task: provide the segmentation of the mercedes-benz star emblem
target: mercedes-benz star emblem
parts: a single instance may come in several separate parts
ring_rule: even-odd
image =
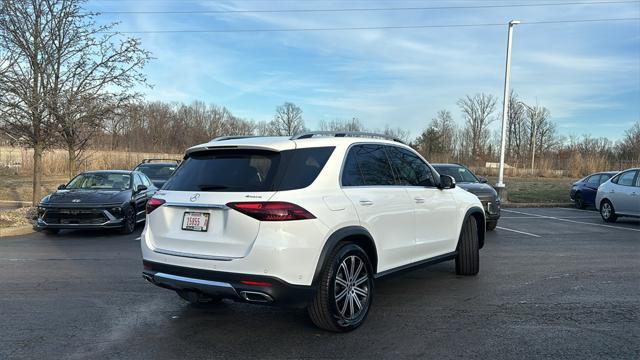
[[[193,202],[197,201],[199,199],[200,195],[201,194],[197,193],[195,194],[190,197],[190,201]]]

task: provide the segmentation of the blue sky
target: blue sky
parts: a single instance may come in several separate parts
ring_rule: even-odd
[[[439,109],[449,109],[459,123],[463,121],[455,101],[464,95],[482,92],[494,94],[502,101],[507,22],[511,19],[526,21],[640,17],[640,2],[615,4],[500,8],[357,12],[178,14],[103,14],[99,21],[120,21],[119,31],[313,28],[391,26],[437,24],[505,23],[505,26],[384,30],[284,32],[136,34],[155,57],[145,70],[154,89],[145,91],[148,99],[187,102],[198,100],[226,106],[236,115],[255,120],[270,120],[277,105],[289,100],[302,107],[307,127],[314,129],[321,120],[359,118],[368,128],[403,127],[417,136]],[[640,121],[640,20],[620,22],[533,25],[523,24],[515,27],[511,85],[525,101],[548,107],[562,135],[605,136],[616,141],[634,121]],[[559,0],[449,1],[406,0],[402,1],[248,0],[223,1],[129,0],[89,0],[88,9],[98,11],[241,10],[419,7],[568,2]],[[492,126],[496,130],[500,124],[497,120]]]

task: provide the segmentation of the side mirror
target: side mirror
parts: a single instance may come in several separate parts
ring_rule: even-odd
[[[489,180],[485,177],[479,176],[478,178],[481,184],[482,183],[487,183],[488,181]]]
[[[455,188],[456,184],[455,179],[452,177],[448,175],[440,175],[440,181],[439,188],[442,189],[450,189]]]
[[[66,189],[66,185],[64,184],[60,184],[62,185],[59,185],[57,189],[60,190]]]
[[[136,189],[136,192],[141,192],[147,190],[147,187],[144,185],[138,185]]]

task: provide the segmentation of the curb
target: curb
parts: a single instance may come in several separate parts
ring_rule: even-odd
[[[569,202],[565,203],[514,203],[508,202],[510,203],[502,203],[501,206],[503,208],[553,208],[560,207],[565,208],[570,207],[570,208],[574,207],[574,204]]]

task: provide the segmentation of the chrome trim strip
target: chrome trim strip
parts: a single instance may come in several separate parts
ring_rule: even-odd
[[[191,203],[171,202],[167,202],[163,204],[163,206],[174,207],[200,208],[220,209],[224,210],[228,210],[230,209],[227,205],[223,204],[205,204]]]
[[[190,283],[210,286],[219,287],[229,288],[235,290],[232,285],[228,283],[215,281],[198,279],[180,276],[163,273],[157,273],[153,275],[154,279],[158,277],[165,279],[178,281]]]
[[[198,259],[212,260],[221,261],[231,261],[238,258],[206,255],[194,254],[175,251],[158,248],[156,248],[152,251],[162,254],[176,256],[191,258]]]

